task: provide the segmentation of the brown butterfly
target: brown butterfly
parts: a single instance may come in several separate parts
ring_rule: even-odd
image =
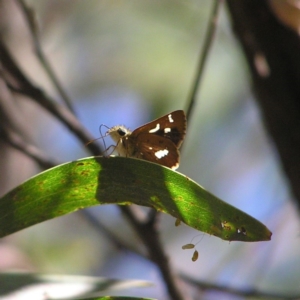
[[[121,156],[139,158],[163,165],[175,170],[179,165],[179,152],[178,150],[182,143],[186,132],[186,117],[183,110],[177,110],[159,118],[140,127],[139,127],[132,132],[124,126],[115,126],[108,130],[107,132],[116,143],[115,149],[119,154]]]

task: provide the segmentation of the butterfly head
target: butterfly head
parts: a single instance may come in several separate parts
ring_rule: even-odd
[[[121,139],[130,135],[131,133],[131,131],[124,126],[120,125],[118,125],[111,128],[107,131],[106,135],[110,135],[110,136],[114,141],[114,142],[118,143],[120,140]]]

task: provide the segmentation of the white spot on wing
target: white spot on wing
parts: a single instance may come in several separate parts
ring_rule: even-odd
[[[149,129],[149,133],[153,133],[157,132],[160,128],[160,124],[158,123],[157,123],[155,128],[154,128],[150,130]]]
[[[161,158],[167,155],[168,155],[169,151],[170,150],[165,149],[164,150],[160,150],[156,152],[155,151],[155,156],[160,159]]]
[[[171,128],[165,128],[164,131],[164,133],[168,133],[171,132]]]
[[[175,122],[174,121],[171,114],[168,115],[169,121],[171,123]]]

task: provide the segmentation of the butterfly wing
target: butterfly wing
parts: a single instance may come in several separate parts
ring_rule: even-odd
[[[142,133],[134,137],[134,142],[131,140],[133,136],[129,136],[128,139],[129,143],[134,146],[134,150],[131,155],[131,157],[139,158],[160,164],[168,167],[174,170],[178,168],[179,164],[179,152],[175,144],[168,138],[150,133]]]
[[[184,137],[186,132],[186,118],[185,114],[183,110],[177,110],[157,119],[146,124],[140,127],[133,131],[131,135],[135,138],[142,134],[151,134],[152,136],[156,136],[163,137],[170,140],[178,149],[182,143]]]

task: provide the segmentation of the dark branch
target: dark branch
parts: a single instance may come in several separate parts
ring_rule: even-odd
[[[300,210],[300,186],[299,182],[300,174],[300,85],[300,38],[298,34],[281,24],[272,13],[266,1],[258,0],[227,0],[234,30],[243,48],[250,69],[257,101],[262,113],[263,118],[266,127],[276,147],[280,157],[282,165],[290,184]]]
[[[103,151],[94,143],[88,143],[95,138],[87,131],[69,109],[59,104],[49,97],[46,93],[36,86],[26,77],[12,57],[10,53],[6,47],[0,39],[0,60],[5,73],[4,74],[7,85],[13,92],[27,96],[29,99],[33,100],[44,108],[63,123],[69,130],[73,132],[84,145],[88,144],[87,148],[95,155],[100,155]]]
[[[31,158],[43,169],[47,169],[52,167],[56,165],[58,163],[53,160],[52,160],[48,157],[41,151],[35,146],[27,142],[17,133],[11,130],[1,129],[0,134],[1,138],[7,142],[9,144],[16,149],[17,149]]]
[[[209,51],[212,45],[214,39],[217,26],[217,22],[220,9],[223,0],[214,0],[212,11],[209,20],[208,28],[206,34],[205,41],[204,39],[203,47],[199,56],[199,61],[197,66],[196,73],[195,77],[192,83],[192,87],[188,98],[187,113],[187,119],[189,122],[193,110],[196,103],[197,94],[198,94],[202,78],[204,74],[205,63],[207,62]]]
[[[37,24],[34,12],[23,0],[17,0],[22,10],[30,32],[32,36],[33,44],[36,55],[44,69],[45,70],[54,86],[69,109],[74,115],[74,111],[71,100],[62,86],[51,66],[50,63],[44,53],[40,43],[38,32],[38,24]]]

